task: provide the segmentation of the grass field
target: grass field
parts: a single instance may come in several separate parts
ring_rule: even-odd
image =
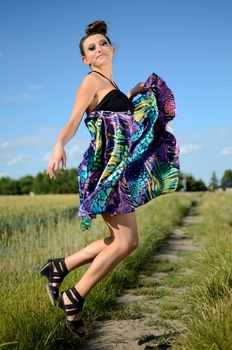
[[[174,349],[183,350],[232,350],[232,193],[226,193],[218,192],[205,194],[202,202],[195,213],[204,217],[201,223],[190,226],[188,234],[201,244],[201,251],[192,262],[195,272],[191,290],[186,294],[186,304],[188,307],[188,313],[184,317],[184,321],[186,326],[186,330],[178,340],[178,346]]]
[[[80,221],[76,214],[78,203],[78,197],[74,195],[51,195],[47,196],[21,197],[0,197],[1,247],[1,279],[0,288],[1,294],[0,317],[0,347],[4,349],[76,349],[78,341],[66,330],[63,313],[50,304],[45,291],[45,279],[40,277],[39,268],[48,258],[68,255],[94,240],[106,236],[108,232],[100,215],[94,220],[90,231],[81,232],[79,228]],[[186,331],[181,337],[179,349],[200,350],[218,349],[231,350],[232,336],[228,338],[232,331],[231,313],[232,299],[231,295],[232,277],[231,271],[232,261],[231,247],[232,239],[232,230],[231,211],[232,195],[225,193],[206,193],[198,210],[204,219],[190,235],[202,241],[202,253],[195,263],[196,281],[200,281],[189,295],[189,315],[186,319]],[[105,317],[123,288],[136,285],[138,278],[138,272],[142,271],[149,258],[186,214],[191,205],[199,198],[199,193],[174,193],[169,195],[161,196],[136,210],[140,239],[139,248],[102,281],[90,294],[85,305],[85,321],[90,329],[95,319],[101,319]],[[71,287],[85,270],[87,266],[70,273],[62,284],[62,290]],[[220,346],[212,346],[215,336]],[[226,336],[230,341],[230,346],[223,340]]]

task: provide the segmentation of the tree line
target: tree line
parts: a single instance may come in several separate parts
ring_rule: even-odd
[[[4,177],[0,178],[0,195],[15,195],[38,194],[59,194],[78,193],[77,169],[67,169],[59,175],[57,175],[55,180],[50,179],[48,175],[44,172],[40,172],[35,176],[28,175],[20,178],[17,180],[12,179],[9,177]]]
[[[51,180],[48,175],[44,172],[40,172],[34,176],[28,175],[15,180],[8,177],[4,177],[0,178],[0,195],[25,195],[33,193],[36,194],[60,194],[77,193],[79,192],[78,187],[77,170],[74,168],[65,170],[62,174],[56,176],[56,180]],[[180,179],[177,190],[195,191],[199,191],[214,190],[218,188],[221,181],[221,185],[232,181],[232,170],[230,169],[225,171],[220,182],[218,179],[214,170],[208,187],[203,180],[199,179],[200,180],[196,180],[192,174],[188,174],[180,173]]]

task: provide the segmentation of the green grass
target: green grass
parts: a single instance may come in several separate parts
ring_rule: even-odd
[[[145,310],[143,306],[139,303],[138,303],[134,302],[136,303],[131,303],[127,305],[122,305],[117,308],[113,315],[113,319],[121,320],[130,319],[139,319],[143,318],[143,314]],[[112,318],[112,315],[110,315],[110,318]]]
[[[23,350],[38,349],[76,349],[78,341],[70,333],[66,328],[63,313],[50,305],[45,290],[45,279],[40,277],[39,269],[46,260],[51,257],[65,256],[74,252],[94,240],[109,234],[101,216],[92,222],[92,229],[88,232],[81,232],[79,228],[79,218],[65,213],[75,208],[76,196],[57,196],[19,197],[2,198],[0,204],[2,211],[1,217],[5,220],[5,226],[2,226],[1,257],[0,265],[1,279],[0,287],[1,297],[0,314],[4,315],[0,319],[0,344],[2,348]],[[140,240],[139,248],[96,286],[87,299],[85,306],[85,321],[89,328],[96,319],[102,319],[106,316],[110,309],[115,307],[115,300],[124,288],[137,286],[139,272],[147,266],[150,258],[169,234],[172,229],[181,222],[182,217],[186,214],[191,204],[199,195],[195,193],[175,193],[168,195],[162,196],[137,209],[137,218]],[[62,285],[62,289],[69,288],[78,280],[88,266],[79,269],[69,274]],[[19,222],[18,227],[14,222]],[[3,204],[7,201],[7,205]]]
[[[151,327],[155,327],[157,329],[161,329],[161,330],[165,329],[170,330],[176,330],[176,327],[173,326],[172,323],[164,320],[151,319],[153,320],[148,321],[147,325]]]
[[[179,337],[174,349],[183,350],[232,350],[232,243],[232,228],[231,224],[232,210],[232,193],[209,193],[205,195],[201,204],[197,209],[197,213],[203,216],[204,222],[189,226],[189,235],[199,242],[201,242],[201,251],[197,256],[192,263],[197,282],[193,284],[191,289],[186,296],[186,304],[188,308],[187,315],[184,316],[186,331]]]

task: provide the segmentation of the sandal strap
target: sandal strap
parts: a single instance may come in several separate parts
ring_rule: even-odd
[[[67,316],[74,315],[75,315],[81,312],[83,307],[84,299],[75,288],[75,287],[69,289],[64,292],[62,292],[60,302],[62,306],[61,307],[65,312]],[[71,304],[65,304],[64,302],[63,293],[65,293],[69,300],[70,300]],[[77,298],[76,300],[74,297],[74,295]]]
[[[68,274],[68,272],[69,272],[65,263],[65,258],[57,258],[59,259],[55,259],[52,261],[56,268],[58,273],[62,276]]]
[[[69,272],[65,263],[64,258],[58,258],[56,259],[49,259],[54,265],[57,271],[52,271],[52,272],[49,276],[49,282],[56,283],[60,283],[62,282],[64,278]]]
[[[52,282],[61,283],[63,281],[63,277],[60,276],[58,272],[52,272],[52,275],[50,275],[48,280],[50,281],[48,282]]]
[[[84,303],[85,299],[81,296],[75,287],[73,287],[70,289],[76,298],[77,300],[78,298],[79,302]]]
[[[83,303],[80,301],[74,298],[71,292],[72,288],[70,289],[65,292],[72,304],[65,304],[65,307],[69,305],[69,306],[72,305],[72,308],[80,309],[80,307],[82,308]]]
[[[69,272],[65,263],[65,258],[61,258],[57,259],[59,261],[59,265],[61,265],[63,272],[61,272],[65,275],[69,273]],[[57,260],[56,263],[58,263]]]
[[[82,314],[82,309],[77,311],[77,309],[72,309],[74,310],[65,310],[66,316],[71,316],[76,315],[76,316],[80,314],[81,314],[80,317],[81,320]]]

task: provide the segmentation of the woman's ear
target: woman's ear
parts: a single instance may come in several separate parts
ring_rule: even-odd
[[[89,64],[88,60],[87,60],[86,56],[82,56],[82,62],[85,64]]]

